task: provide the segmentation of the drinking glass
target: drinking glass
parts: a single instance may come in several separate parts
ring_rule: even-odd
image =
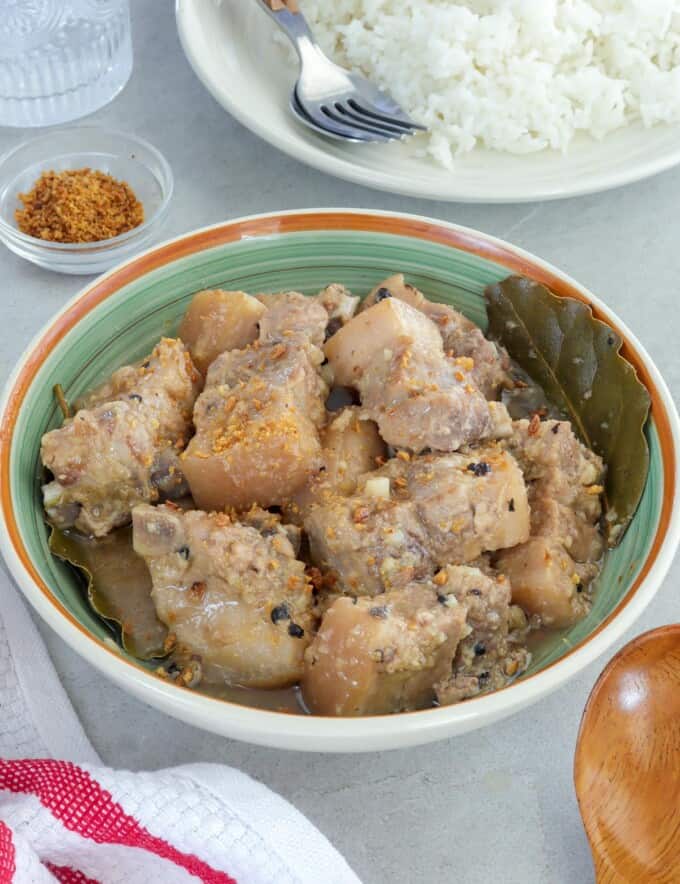
[[[60,124],[93,112],[109,102],[126,84],[132,69],[129,0],[0,0],[0,125],[20,127]]]

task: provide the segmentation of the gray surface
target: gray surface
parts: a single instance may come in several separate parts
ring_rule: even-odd
[[[153,768],[194,761],[221,761],[239,767],[288,797],[324,831],[345,855],[366,884],[459,881],[468,884],[498,880],[508,884],[564,884],[592,881],[591,864],[573,793],[571,771],[574,744],[581,712],[604,659],[545,701],[490,729],[420,749],[362,756],[315,756],[282,753],[223,740],[169,719],[122,693],[80,659],[46,628],[41,626],[54,660],[87,731],[106,764],[136,769]],[[508,239],[552,261],[603,297],[635,331],[665,376],[675,396],[680,389],[680,312],[676,303],[680,279],[679,233],[680,169],[616,192],[560,203],[495,208],[440,204],[384,195],[328,178],[277,153],[229,118],[204,91],[184,60],[175,31],[171,3],[166,0],[162,15],[158,3],[135,4],[136,66],[132,81],[117,100],[93,119],[146,136],[167,155],[177,180],[167,235],[253,212],[319,206],[373,207],[425,214],[465,224]],[[0,338],[0,376],[3,380],[34,333],[81,286],[79,280],[38,270],[3,250],[0,254],[1,294],[6,333]],[[676,563],[659,595],[635,628],[635,633],[678,619],[676,592],[680,570]],[[22,133],[0,129],[0,151],[16,144]]]

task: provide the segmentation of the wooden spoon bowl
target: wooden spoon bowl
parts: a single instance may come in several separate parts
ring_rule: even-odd
[[[678,884],[680,880],[680,624],[660,628],[643,634],[624,647],[610,662],[600,676],[590,696],[581,721],[574,762],[574,781],[581,813],[592,851],[598,884]]]

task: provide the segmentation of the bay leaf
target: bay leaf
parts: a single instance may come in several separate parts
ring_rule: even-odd
[[[607,467],[605,492],[607,543],[612,547],[619,543],[638,506],[646,481],[649,465],[649,450],[644,431],[650,408],[650,396],[633,367],[620,353],[622,341],[619,335],[606,324],[594,317],[589,306],[575,299],[555,296],[548,288],[529,279],[512,276],[501,282],[488,286],[485,293],[490,337],[502,344],[511,356],[543,389],[547,397],[571,422],[579,438],[603,458]]]
[[[151,578],[145,563],[134,551],[132,544],[132,527],[126,525],[97,540],[70,529],[62,530],[52,527],[49,543],[50,550],[57,557],[71,564],[82,573],[87,585],[88,601],[96,613],[107,621],[117,624],[124,649],[139,659],[146,660],[167,655],[163,648],[168,631],[157,617],[151,597]]]

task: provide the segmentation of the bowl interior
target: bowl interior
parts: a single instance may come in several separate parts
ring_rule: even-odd
[[[40,496],[40,439],[43,433],[61,422],[52,394],[53,384],[60,383],[69,399],[73,399],[123,364],[144,357],[162,335],[173,335],[192,293],[202,288],[219,287],[252,292],[296,289],[310,295],[334,280],[362,295],[390,273],[401,271],[430,298],[453,305],[483,327],[485,323],[484,286],[507,276],[510,271],[501,264],[450,246],[399,235],[330,229],[311,233],[297,232],[245,239],[201,250],[152,270],[123,286],[88,312],[56,344],[35,375],[18,415],[11,448],[10,487],[20,534],[37,571],[52,593],[93,636],[110,642],[113,632],[89,609],[79,580],[72,570],[50,555]],[[646,429],[651,454],[649,475],[640,507],[620,547],[609,553],[597,584],[592,612],[572,629],[551,634],[536,647],[529,675],[543,669],[588,637],[615,608],[637,576],[653,541],[663,502],[664,470],[657,427],[651,418]]]

